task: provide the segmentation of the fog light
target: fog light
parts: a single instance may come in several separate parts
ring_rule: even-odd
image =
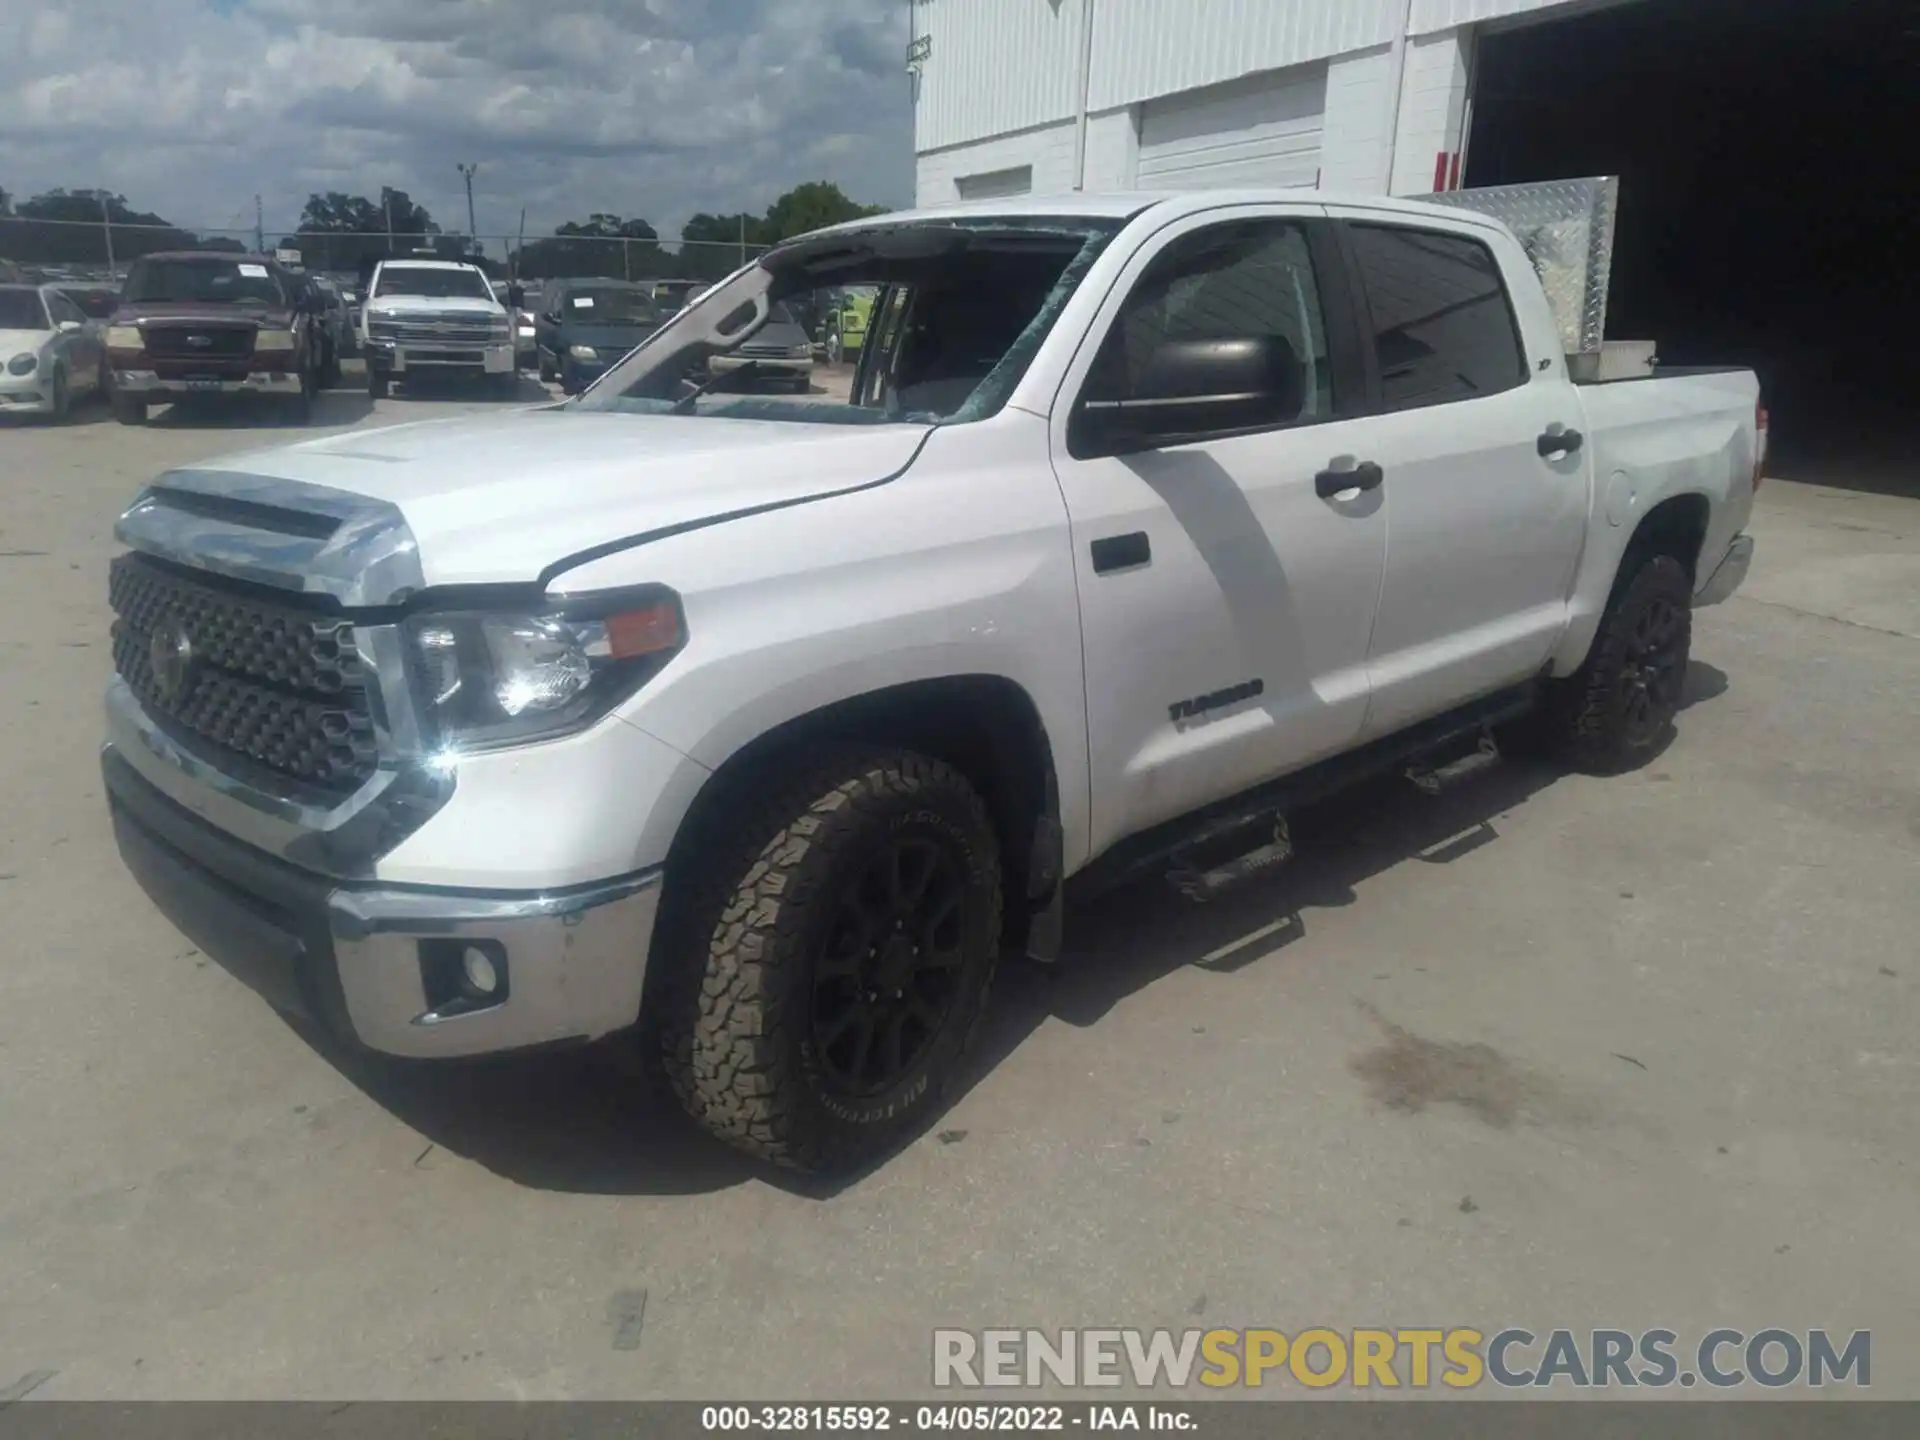
[[[477,995],[492,996],[499,984],[498,972],[491,957],[478,948],[468,947],[463,951],[462,962],[464,975],[469,986]]]

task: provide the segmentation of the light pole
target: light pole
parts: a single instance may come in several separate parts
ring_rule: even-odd
[[[473,181],[478,168],[477,163],[458,162],[456,167],[464,179],[469,217],[469,245],[477,248],[477,224],[475,217],[473,190]]]

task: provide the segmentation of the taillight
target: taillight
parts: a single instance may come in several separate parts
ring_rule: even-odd
[[[1752,481],[1753,490],[1756,494],[1761,485],[1767,456],[1768,442],[1769,413],[1763,401],[1756,403],[1756,453]]]

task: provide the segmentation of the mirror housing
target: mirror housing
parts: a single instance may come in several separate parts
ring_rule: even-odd
[[[1299,418],[1305,397],[1304,370],[1287,339],[1278,336],[1166,341],[1156,347],[1128,384],[1113,388],[1092,383],[1075,410],[1068,429],[1071,453],[1080,458],[1129,453],[1216,435],[1285,425]]]
[[[520,309],[524,307],[525,297],[525,291],[523,286],[514,282],[507,287],[507,303],[511,308]]]
[[[57,331],[64,333],[71,333],[81,330],[84,326],[79,322],[68,320],[61,320],[56,327]]]

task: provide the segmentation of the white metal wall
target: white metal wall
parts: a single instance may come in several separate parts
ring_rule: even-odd
[[[1315,65],[1283,77],[1257,76],[1145,103],[1141,112],[1136,178],[1141,189],[1168,190],[1272,186],[1286,189],[1318,185],[1327,93],[1326,67]]]
[[[1414,0],[1410,26],[1410,33],[1423,34],[1470,24],[1505,18],[1568,3],[1572,0]]]
[[[1395,0],[1173,0],[1095,0],[1091,107],[1101,109],[1227,81],[1256,72],[1282,69],[1388,41],[1401,15]],[[1047,3],[1043,0],[986,0],[981,11],[1003,4]]]
[[[1083,0],[913,0],[914,35],[929,37],[931,51],[917,84],[915,106],[915,148],[921,152],[1027,129],[1076,115]]]

